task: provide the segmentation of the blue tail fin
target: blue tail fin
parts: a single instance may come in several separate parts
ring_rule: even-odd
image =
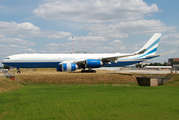
[[[145,52],[139,57],[142,57],[150,55],[154,55],[156,53],[159,43],[160,39],[162,34],[160,33],[155,33],[150,39],[138,52],[143,50],[146,49]]]

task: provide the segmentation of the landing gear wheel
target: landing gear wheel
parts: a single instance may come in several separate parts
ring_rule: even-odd
[[[94,70],[81,70],[81,73],[96,73],[96,71]]]
[[[87,72],[85,70],[81,70],[81,73]]]

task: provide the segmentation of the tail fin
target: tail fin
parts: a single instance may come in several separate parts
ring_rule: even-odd
[[[142,54],[143,55],[139,57],[142,57],[150,55],[154,55],[156,53],[160,39],[162,34],[160,33],[155,33],[145,45],[138,51],[135,53],[138,53],[144,50],[146,51]]]

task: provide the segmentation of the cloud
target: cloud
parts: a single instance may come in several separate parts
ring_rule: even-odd
[[[164,36],[161,38],[163,40],[161,42],[167,45],[178,46],[179,48],[179,33],[170,33],[172,34],[168,34]]]
[[[122,41],[118,40],[115,40],[112,42],[108,44],[112,46],[112,47],[115,51],[119,50],[123,50],[126,49],[126,48]]]
[[[111,43],[110,45],[98,46],[94,51],[94,52],[103,53],[127,53],[132,51],[133,52],[134,52],[134,48],[132,47],[130,47],[128,48],[129,45],[123,44],[115,44]]]
[[[73,40],[73,50],[74,52],[79,51],[96,52],[98,52],[94,50],[96,50],[96,47],[104,45],[103,44],[103,42],[107,41],[107,39],[103,37],[99,36],[83,36],[79,37],[74,37]],[[40,52],[49,53],[58,53],[59,51],[59,45],[58,43],[51,43],[46,45],[42,48],[41,48]],[[61,52],[64,53],[68,53],[72,52],[72,37],[69,37],[68,40],[68,42],[62,43],[60,44],[61,46]]]
[[[83,29],[88,30],[90,30],[89,35],[97,35],[104,36],[110,38],[127,38],[128,36],[128,34],[152,34],[156,32],[162,32],[171,31],[169,32],[175,31],[175,27],[173,26],[167,27],[169,26],[167,26],[159,20],[138,20],[134,21],[122,22],[117,23],[107,24],[91,25],[87,26]]]
[[[87,41],[104,41],[108,40],[104,37],[98,36],[82,36],[78,37],[74,37],[74,41],[82,41],[80,42],[84,41],[82,42]],[[69,37],[68,40],[72,40],[72,37]]]
[[[71,36],[73,35],[69,32],[57,31],[44,31],[46,32],[42,32],[41,34],[42,38],[44,35],[46,38],[55,39],[60,39]]]
[[[30,53],[34,53],[36,51],[30,48],[28,48],[23,51]]]
[[[108,40],[109,39],[104,38],[106,37],[96,36],[81,36],[79,37],[74,37],[74,38],[73,42],[74,41],[73,45],[74,47],[74,51],[81,51],[94,52],[98,52],[94,50],[96,50],[96,47],[101,46],[102,46],[104,42]],[[70,42],[69,41],[67,45],[69,46],[70,49],[72,45],[71,45],[72,43]],[[68,40],[72,40],[71,36],[70,38],[69,36]]]
[[[5,57],[9,55],[17,54],[24,53],[33,53],[36,51],[31,48],[26,47],[28,46],[16,45],[17,44],[5,45],[0,44],[0,51],[4,51],[0,53],[1,57],[0,55],[1,60]]]
[[[96,51],[100,53],[104,53],[104,51],[110,52],[108,51],[113,52],[114,50],[115,49],[111,46],[100,46],[98,47],[97,47]]]
[[[69,32],[57,31],[50,30],[46,31],[42,31],[39,27],[35,26],[31,23],[28,22],[20,23],[19,24],[15,22],[6,22],[0,21],[0,33],[2,34],[9,35],[17,35],[17,37],[44,37],[52,39],[59,39],[71,36],[73,35]],[[1,38],[1,35],[0,36]]]
[[[113,44],[117,45],[115,44],[121,44],[123,42],[119,40],[114,40],[113,43]]]
[[[27,46],[33,46],[37,45],[33,42],[28,41],[17,38],[2,38],[1,37],[0,42],[3,43],[11,45],[13,44]]]
[[[4,38],[5,36],[6,35],[0,34],[0,38]]]
[[[0,21],[0,33],[6,34],[9,35],[18,34],[18,36],[31,36],[29,35],[37,36],[39,34],[40,30],[40,28],[36,26],[33,25],[33,24],[26,22],[18,24],[15,22],[6,22]]]
[[[130,21],[133,20],[140,19],[144,18],[145,15],[149,15],[154,12],[159,12],[159,10],[156,4],[152,4],[151,6],[147,5],[147,3],[143,2],[143,0],[92,0],[67,0],[69,1],[63,0],[59,0],[61,1],[54,1],[40,5],[39,6],[38,8],[33,11],[33,14],[39,17],[47,19],[62,20],[66,20],[78,22],[89,23],[97,23],[112,22],[124,20]]]
[[[58,53],[59,51],[59,44],[55,43],[49,43],[51,44],[47,44],[42,48],[41,48],[40,52],[45,53]]]

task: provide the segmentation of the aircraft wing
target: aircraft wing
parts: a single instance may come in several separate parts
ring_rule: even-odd
[[[136,53],[124,55],[118,55],[110,57],[104,57],[103,56],[102,61],[107,62],[111,62],[109,61],[115,62],[118,58],[122,58],[132,56],[139,55],[137,54],[142,54],[147,50],[145,49],[142,50]]]
[[[113,56],[98,58],[93,58],[95,59],[102,60],[100,61],[106,62],[110,62],[110,61],[114,62],[119,58],[127,57],[132,56],[139,55],[137,54],[142,54],[147,50],[145,49],[142,50],[137,53],[123,55],[121,54],[117,54]],[[86,60],[87,59],[84,59],[80,60],[74,61],[74,63],[79,64],[85,64]]]
[[[129,54],[127,55],[118,55],[110,57],[103,57],[101,60],[105,62],[111,62],[109,61],[115,62],[118,58],[122,58],[132,56],[138,55],[136,54]]]

